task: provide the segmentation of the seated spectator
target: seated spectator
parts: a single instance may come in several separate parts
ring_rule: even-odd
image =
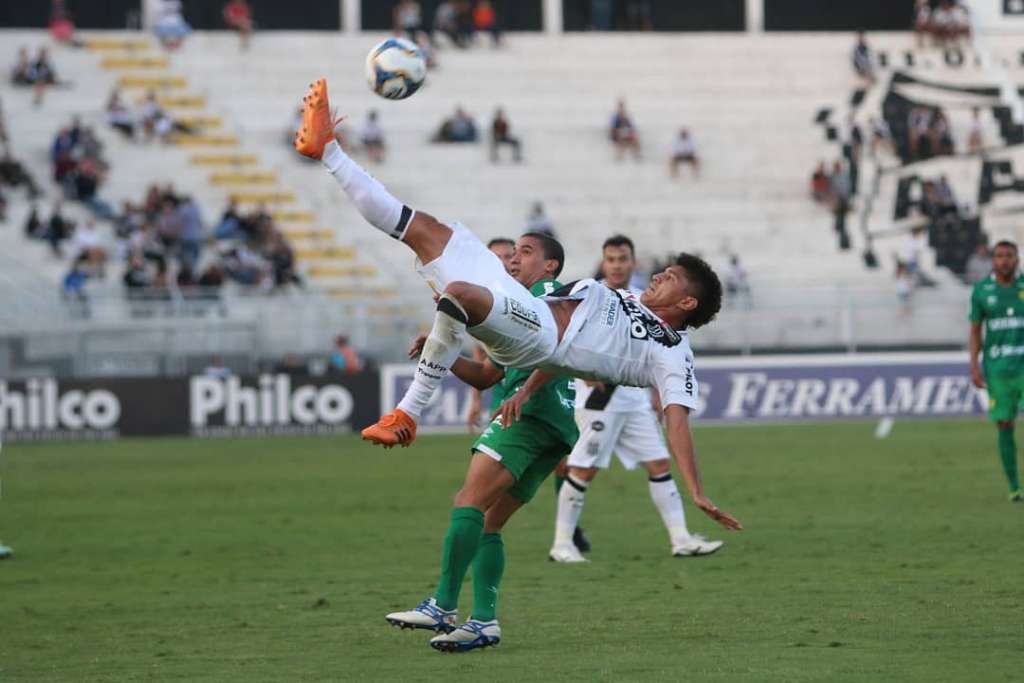
[[[972,118],[968,133],[966,150],[970,154],[980,154],[983,150],[984,146],[983,141],[983,130],[980,117],[980,108],[974,107],[972,111]]]
[[[432,31],[444,34],[454,46],[462,48],[467,47],[463,36],[459,31],[458,14],[455,1],[449,0],[442,0],[435,9],[434,17],[432,27]],[[431,36],[435,43],[436,39]]]
[[[670,163],[670,172],[672,178],[678,178],[679,166],[683,164],[689,164],[695,177],[699,176],[699,170],[700,164],[695,145],[691,136],[688,130],[684,128],[680,132],[673,145]]]
[[[501,34],[496,12],[490,0],[479,0],[473,12],[473,23],[476,31],[489,33],[491,34],[494,47],[500,46]]]
[[[478,141],[478,134],[475,122],[469,114],[464,111],[461,107],[457,107],[453,116],[445,120],[433,140],[434,142],[449,143],[471,143]]]
[[[422,10],[419,3],[415,0],[399,0],[393,11],[393,16],[394,30],[396,34],[400,34],[404,33],[409,40],[415,43],[423,27],[422,14]]]
[[[228,207],[225,210],[217,226],[214,231],[214,238],[220,240],[244,239],[246,234],[242,227],[242,219],[238,211],[237,202],[231,197]]]
[[[330,357],[330,366],[334,369],[346,374],[354,374],[360,372],[362,368],[362,363],[356,351],[351,345],[348,338],[342,334],[335,338],[335,348]]]
[[[824,162],[820,162],[812,175],[811,182],[811,195],[815,202],[827,204],[831,202],[831,185],[828,173]]]
[[[506,145],[512,148],[514,161],[519,164],[522,160],[521,147],[521,143],[519,139],[511,135],[511,131],[510,124],[503,110],[504,109],[497,109],[492,122],[491,151],[491,161],[495,163],[499,162],[499,148]]]
[[[134,254],[129,257],[122,279],[124,286],[130,290],[141,290],[149,287],[152,281],[152,278],[146,266],[146,263],[140,255]]]
[[[925,228],[919,226],[913,228],[905,239],[901,261],[905,266],[909,275],[913,279],[915,284],[919,284],[922,276],[921,269],[921,261],[925,252],[928,247],[928,241]]]
[[[29,72],[29,79],[31,84],[34,89],[34,97],[33,102],[36,107],[41,106],[44,94],[47,88],[58,84],[56,72],[50,60],[47,48],[41,47],[34,62],[32,62]]]
[[[933,115],[932,110],[926,107],[913,107],[908,114],[908,150],[911,160],[932,157],[930,147],[922,149],[922,141],[929,142],[928,134],[930,129]]]
[[[985,242],[980,242],[977,246],[975,252],[968,258],[965,276],[967,284],[974,284],[983,280],[991,273],[992,267],[991,255]]]
[[[553,223],[547,215],[543,203],[538,201],[534,203],[528,216],[526,228],[523,232],[535,232],[549,235],[555,238],[555,233]]]
[[[750,308],[752,303],[751,296],[751,289],[747,272],[740,262],[738,255],[731,255],[729,265],[726,269],[724,276],[724,285],[726,293],[746,308]]]
[[[935,112],[928,130],[928,136],[930,144],[930,156],[946,155],[950,155],[954,153],[954,145],[949,124],[944,112],[940,109]]]
[[[30,213],[26,220],[24,227],[24,233],[26,238],[33,239],[40,239],[46,236],[42,220],[39,214],[38,207],[34,202],[31,207]]]
[[[83,43],[75,38],[75,26],[66,8],[64,0],[53,0],[51,15],[48,27],[51,36],[57,43],[74,47],[81,47]]]
[[[122,101],[120,91],[116,89],[111,94],[107,103],[107,121],[109,125],[123,134],[126,138],[131,139],[134,137],[135,129],[135,119],[131,111]]]
[[[624,100],[619,100],[616,111],[611,118],[609,135],[615,149],[617,160],[621,160],[627,151],[631,151],[637,161],[641,159],[641,151],[638,133],[631,118],[627,112]]]
[[[869,120],[871,139],[871,155],[876,155],[879,147],[884,146],[888,147],[890,153],[895,152],[895,145],[893,136],[890,127],[884,118],[872,117]]]
[[[935,186],[936,198],[938,204],[940,208],[940,213],[950,213],[959,214],[956,198],[946,176],[942,175]]]
[[[61,202],[55,203],[45,231],[45,238],[49,243],[54,256],[61,258],[63,257],[61,245],[63,241],[69,238],[75,228],[74,224],[63,217]]]
[[[11,71],[10,80],[13,85],[20,85],[25,86],[32,85],[32,65],[27,47],[19,47],[17,62]]]
[[[190,197],[186,197],[177,208],[180,224],[180,238],[178,244],[178,256],[182,267],[191,270],[197,266],[202,246],[205,236],[205,229],[200,209],[196,201]]]
[[[279,288],[292,284],[301,286],[302,282],[295,270],[295,260],[294,251],[280,233],[275,233],[269,254],[269,258],[273,274],[274,286]]]
[[[857,36],[857,41],[852,54],[852,64],[856,73],[863,79],[870,83],[874,83],[875,79],[873,58],[872,52],[867,43],[865,32],[859,32]]]
[[[901,312],[905,315],[909,315],[912,311],[911,304],[912,295],[915,285],[913,274],[905,263],[897,259],[895,276],[897,297],[900,303]]]
[[[244,286],[261,286],[268,282],[267,264],[261,256],[246,245],[242,244],[231,249],[222,255],[222,261],[227,277]]]
[[[11,156],[10,150],[6,146],[0,158],[0,186],[7,186],[14,188],[24,187],[28,198],[33,199],[41,195],[41,190],[25,166],[19,161]]]
[[[951,0],[941,0],[931,14],[930,30],[939,45],[954,47],[959,43],[960,39],[969,36],[970,30],[969,13],[962,3]]]
[[[85,290],[89,275],[86,266],[86,258],[83,256],[74,260],[69,270],[62,279],[61,288],[62,295],[67,301],[84,302],[88,299]]]
[[[456,12],[457,32],[460,37],[463,46],[468,46],[473,44],[475,37],[475,26],[473,14],[473,3],[469,0],[457,0],[456,5]]]
[[[385,155],[385,139],[383,131],[378,121],[378,114],[376,110],[372,110],[368,112],[366,122],[361,133],[361,138],[362,144],[370,160],[375,163],[383,163]]]
[[[240,48],[244,51],[248,49],[250,36],[254,28],[253,13],[252,7],[247,0],[229,0],[223,9],[223,16],[226,26],[238,32],[240,40]]]
[[[182,15],[182,5],[180,0],[157,0],[153,29],[157,38],[165,49],[172,50],[179,48],[191,32],[191,28]]]
[[[154,91],[150,91],[139,108],[138,120],[148,141],[155,137],[164,142],[168,142],[174,134],[190,135],[196,132],[192,127],[172,118],[159,103],[158,97]]]
[[[929,0],[915,0],[914,31],[917,38],[918,47],[924,47],[926,36],[932,35],[933,30],[932,21],[932,12]]]

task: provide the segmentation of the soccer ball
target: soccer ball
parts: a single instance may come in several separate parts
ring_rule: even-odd
[[[426,74],[426,61],[420,48],[410,41],[399,38],[389,38],[378,45],[369,52],[366,63],[366,75],[370,88],[377,94],[387,99],[398,100],[404,99],[415,93],[423,84]]]

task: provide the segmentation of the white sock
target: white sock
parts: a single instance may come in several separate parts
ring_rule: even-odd
[[[466,331],[468,316],[460,304],[446,294],[439,299],[434,325],[424,345],[413,381],[397,407],[417,421],[436,390],[448,373],[451,366],[459,356]]]
[[[392,196],[382,184],[370,175],[346,154],[335,140],[325,146],[322,156],[322,163],[339,182],[359,211],[370,224],[394,238],[401,241],[415,213]]]
[[[559,491],[556,516],[554,547],[562,547],[573,545],[573,536],[582,512],[587,484],[577,480],[570,475],[566,479]]]
[[[676,484],[669,474],[657,480],[649,479],[649,489],[651,497],[661,517],[670,537],[671,544],[675,545],[685,542],[690,536],[687,526],[681,497]]]

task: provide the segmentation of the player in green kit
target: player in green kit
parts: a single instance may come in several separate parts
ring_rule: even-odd
[[[496,602],[506,560],[501,531],[511,515],[532,499],[540,486],[571,448],[579,436],[574,416],[574,393],[571,378],[563,377],[548,383],[525,403],[519,420],[502,429],[500,418],[494,420],[474,444],[467,480],[479,475],[481,458],[498,462],[506,472],[506,485],[497,500],[483,511],[481,531],[466,535],[465,527],[480,524],[481,511],[471,507],[460,507],[458,495],[443,549],[441,575],[437,592],[413,610],[388,614],[385,619],[394,625],[442,632],[430,641],[431,646],[441,651],[460,652],[498,644],[502,635],[496,616]],[[541,233],[527,233],[520,238],[508,272],[535,296],[548,296],[561,286],[556,280],[564,263],[564,250],[556,240]],[[528,370],[502,368],[491,362],[459,358],[450,369],[458,378],[479,389],[493,387],[501,400],[515,394],[532,374]],[[467,570],[472,571],[473,607],[471,618],[456,629],[458,595]],[[418,356],[425,339],[421,337],[413,346],[410,356]]]
[[[998,449],[1004,472],[1010,488],[1010,500],[1018,503],[1024,501],[1018,476],[1014,421],[1024,398],[1024,278],[1018,274],[1019,256],[1017,244],[1009,241],[998,242],[993,251],[993,273],[975,285],[971,296],[969,349],[972,381],[977,388],[988,388],[990,418],[996,423],[998,434]]]

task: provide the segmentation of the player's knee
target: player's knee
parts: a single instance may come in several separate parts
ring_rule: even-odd
[[[582,482],[590,482],[596,477],[598,470],[597,468],[583,468],[569,467],[569,475]]]
[[[661,477],[666,474],[670,473],[671,467],[670,461],[666,459],[662,460],[659,460],[648,463],[646,468],[650,477]]]
[[[490,312],[492,299],[489,291],[476,285],[467,282],[458,281],[450,283],[445,289],[444,295],[458,303],[467,316],[469,324],[474,325],[478,324],[484,320]]]

